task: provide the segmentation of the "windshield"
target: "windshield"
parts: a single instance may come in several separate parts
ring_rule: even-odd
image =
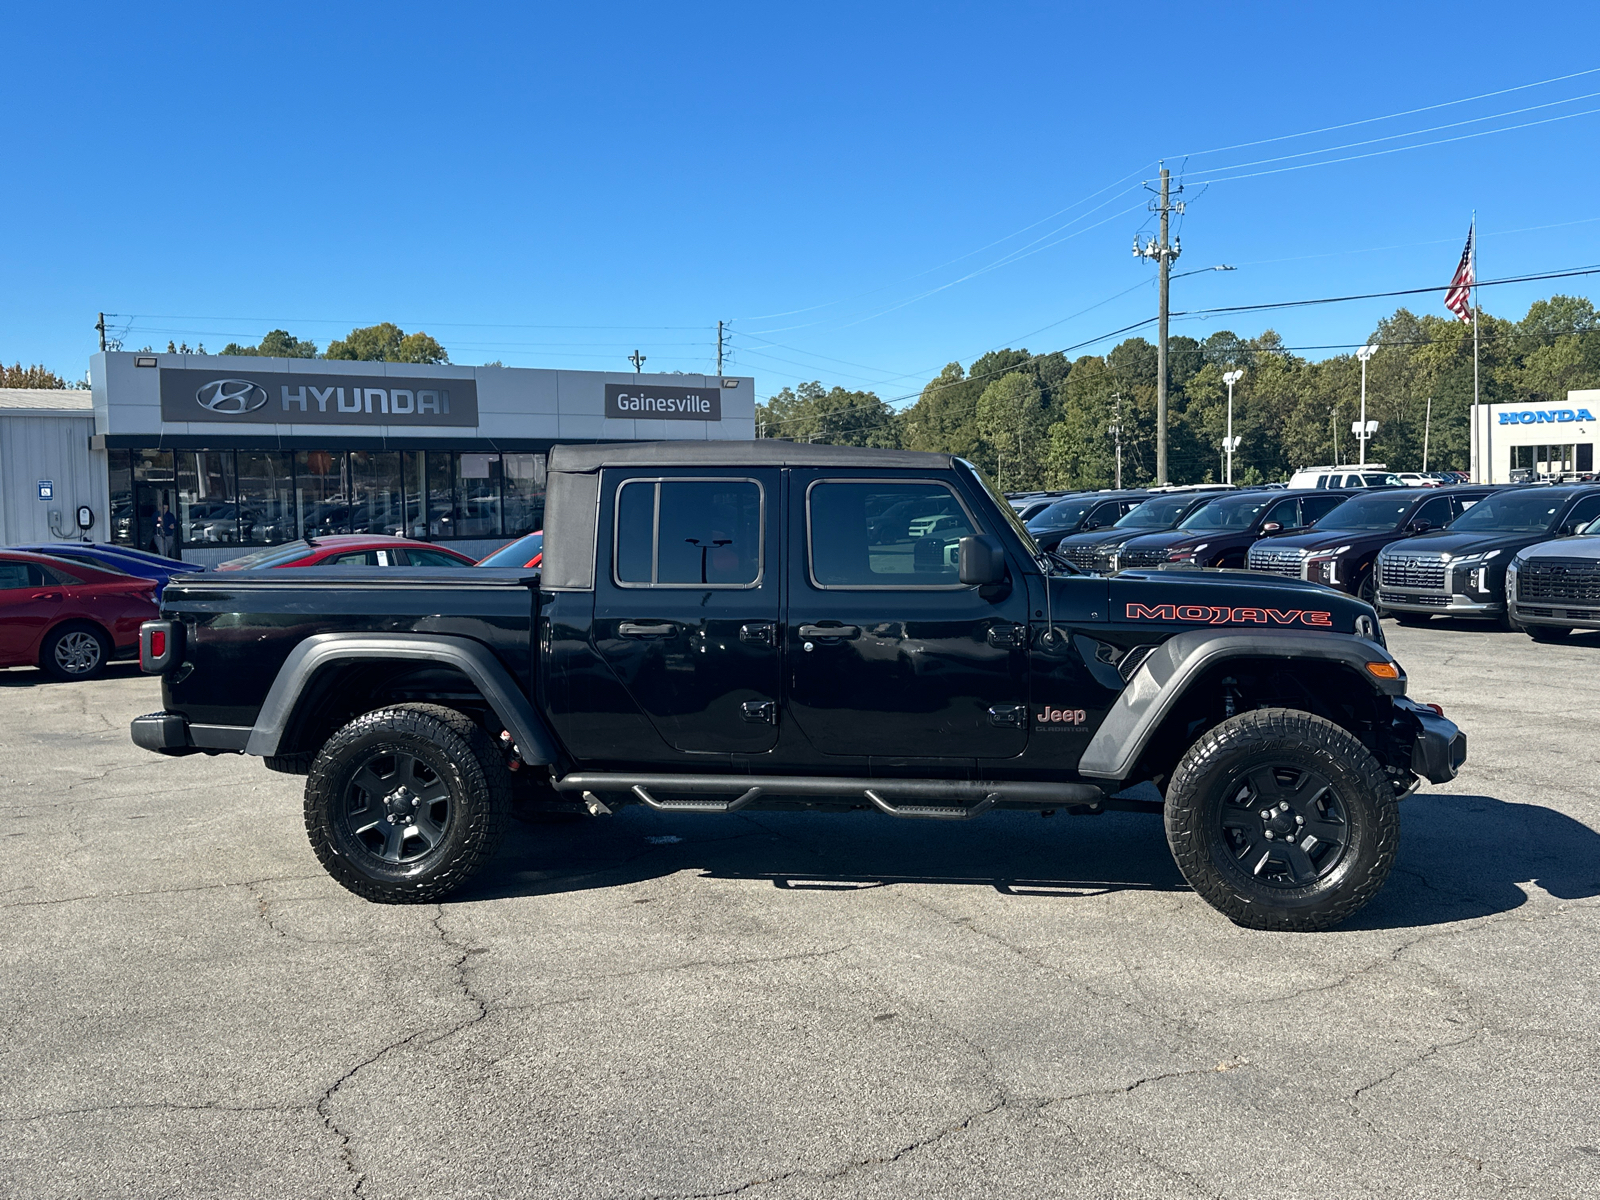
[[[1074,528],[1080,524],[1086,515],[1099,502],[1095,496],[1083,498],[1074,498],[1058,502],[1040,513],[1027,523],[1027,529],[1043,532]]]
[[[1415,504],[1415,496],[1372,495],[1351,498],[1313,524],[1313,529],[1387,531],[1396,528]]]
[[[1129,528],[1142,527],[1162,529],[1171,527],[1195,501],[1193,496],[1152,498],[1143,502],[1115,522],[1115,528]]]
[[[529,560],[542,552],[542,540],[543,536],[542,531],[530,534],[504,547],[481,560],[477,565],[493,567],[525,567]]]
[[[1015,511],[993,485],[983,472],[965,459],[957,459],[979,482],[991,498],[998,510],[1002,512],[1018,535],[1029,553],[1037,557],[1040,553],[1027,526],[1023,524]]]
[[[1486,497],[1454,521],[1449,527],[1451,531],[1542,532],[1548,528],[1566,501],[1565,495],[1539,490],[1494,493]]]
[[[1281,497],[1270,494],[1244,500],[1212,502],[1192,513],[1177,525],[1178,529],[1203,529],[1246,528],[1252,524],[1256,516],[1271,503]]]

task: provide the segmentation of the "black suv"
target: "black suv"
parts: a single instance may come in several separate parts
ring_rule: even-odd
[[[1198,508],[1232,492],[1212,490],[1154,494],[1128,512],[1109,527],[1088,530],[1067,536],[1055,545],[1054,552],[1081,570],[1104,575],[1115,569],[1115,557],[1122,546],[1134,538],[1172,528]]]
[[[1456,488],[1375,489],[1347,500],[1302,533],[1264,540],[1251,547],[1248,559],[1249,568],[1332,586],[1373,603],[1376,595],[1373,565],[1380,551],[1393,542],[1448,525],[1469,508],[1498,489],[1487,486]]]
[[[1190,513],[1173,529],[1132,539],[1119,550],[1115,569],[1158,566],[1173,563],[1204,567],[1244,567],[1249,549],[1258,539],[1307,526],[1343,503],[1353,493],[1323,490],[1290,492],[1254,491],[1223,496]]]
[[[1040,551],[1052,551],[1066,536],[1109,526],[1147,499],[1151,493],[1143,488],[1129,490],[1079,493],[1058,501],[1025,524]]]
[[[1576,528],[1600,516],[1600,489],[1592,485],[1551,486],[1535,485],[1504,488],[1482,499],[1443,530],[1426,533],[1386,547],[1378,556],[1378,604],[1406,624],[1420,624],[1436,614],[1496,619],[1504,629],[1518,627],[1506,604],[1506,566],[1520,549],[1574,533]]]

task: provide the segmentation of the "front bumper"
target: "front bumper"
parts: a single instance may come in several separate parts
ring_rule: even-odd
[[[1377,595],[1377,604],[1382,609],[1412,613],[1488,618],[1498,617],[1505,609],[1504,603],[1497,600],[1475,600],[1465,594],[1394,592],[1380,589]]]
[[[1600,629],[1600,609],[1570,608],[1566,606],[1528,605],[1519,602],[1513,605],[1513,614],[1517,622],[1523,625],[1550,626],[1573,629]]]
[[[181,756],[196,753],[244,753],[251,731],[250,727],[198,724],[191,724],[182,714],[163,711],[138,717],[131,722],[130,735],[135,744],[145,749],[169,756]]]
[[[1394,705],[1408,714],[1416,724],[1416,731],[1411,754],[1411,770],[1433,783],[1444,783],[1454,779],[1467,758],[1466,736],[1456,724],[1423,705],[1404,697],[1396,697]]]

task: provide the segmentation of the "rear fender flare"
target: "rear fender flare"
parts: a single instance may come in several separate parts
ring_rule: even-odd
[[[1372,686],[1374,692],[1394,696],[1405,695],[1406,677],[1390,654],[1377,643],[1346,634],[1286,630],[1222,632],[1195,630],[1177,634],[1156,648],[1134,673],[1085,750],[1077,770],[1086,777],[1125,780],[1158,728],[1190,684],[1206,670],[1230,658],[1314,659],[1345,664]],[[1395,679],[1373,677],[1365,665],[1374,661],[1395,665],[1399,677]]]
[[[557,760],[556,740],[501,662],[482,644],[456,636],[329,633],[307,637],[292,651],[277,674],[250,733],[245,753],[263,757],[275,756],[306,691],[321,669],[334,662],[404,660],[435,663],[459,669],[474,685],[511,735],[523,761],[531,765],[549,765]]]

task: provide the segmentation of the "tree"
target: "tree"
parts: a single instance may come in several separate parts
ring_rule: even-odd
[[[875,394],[867,391],[848,391],[838,386],[826,391],[819,381],[802,382],[794,389],[786,387],[757,408],[757,429],[761,437],[839,445],[899,448],[901,444],[900,416]]]
[[[989,457],[995,464],[994,478],[998,487],[1014,491],[1040,488],[1044,481],[1049,422],[1043,404],[1043,390],[1029,373],[1016,371],[1000,375],[981,392],[977,407],[977,425]]]
[[[68,387],[67,381],[41,364],[35,364],[24,368],[19,361],[8,367],[0,362],[0,388],[60,389]]]
[[[444,347],[432,337],[421,331],[408,335],[395,324],[387,322],[368,327],[353,329],[346,337],[330,343],[324,356],[328,359],[433,364],[449,363],[448,355]]]
[[[224,355],[238,355],[291,358],[316,358],[318,349],[315,343],[308,340],[301,340],[281,329],[275,329],[266,334],[258,345],[253,347],[230,343],[219,352]]]

